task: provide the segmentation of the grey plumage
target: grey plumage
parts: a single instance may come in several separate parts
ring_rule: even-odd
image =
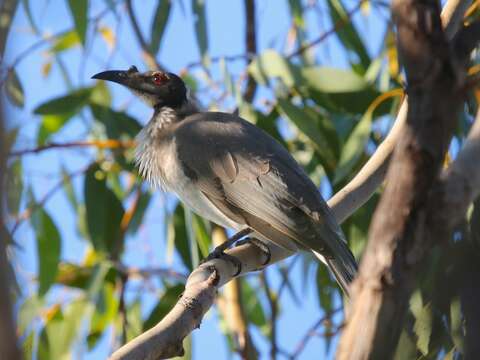
[[[170,107],[162,96],[153,117],[138,137],[137,160],[140,172],[149,181],[177,194],[184,203],[200,215],[220,225],[240,230],[248,227],[254,230],[254,236],[266,243],[271,242],[291,251],[299,249],[312,250],[332,271],[343,290],[348,294],[348,285],[354,277],[357,269],[355,260],[335,219],[316,187],[288,151],[269,135],[245,120],[232,114],[216,112],[200,112],[185,99]],[[155,94],[145,94],[152,97],[154,104]]]

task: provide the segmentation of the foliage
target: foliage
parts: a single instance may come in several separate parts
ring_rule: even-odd
[[[33,230],[36,243],[36,258],[35,287],[22,287],[19,303],[18,326],[26,358],[65,358],[75,352],[75,342],[81,342],[87,351],[94,349],[106,335],[113,334],[115,346],[150,328],[164,316],[181,294],[184,277],[211,249],[211,226],[169,197],[161,199],[139,179],[133,161],[132,148],[119,146],[134,139],[145,119],[134,116],[118,92],[113,92],[101,82],[74,83],[76,55],[83,62],[103,67],[122,45],[116,37],[117,26],[125,20],[123,1],[104,1],[104,9],[88,1],[61,1],[71,15],[70,28],[43,40],[48,28],[37,5],[25,0],[21,4],[30,24],[47,57],[42,69],[45,83],[51,75],[52,67],[64,77],[64,92],[48,93],[34,87],[18,69],[24,58],[40,58],[36,47],[20,56],[8,69],[4,87],[12,106],[25,109],[39,124],[30,146],[48,148],[52,142],[68,144],[72,130],[79,141],[89,140],[91,147],[84,152],[84,169],[71,169],[67,146],[50,150],[64,159],[57,168],[60,182],[43,196],[38,196],[38,189],[28,172],[27,154],[11,158],[8,165],[7,206],[9,213],[6,226],[15,242],[21,243],[19,224],[26,223]],[[143,51],[160,60],[176,11],[191,13],[182,21],[189,21],[198,46],[198,59],[180,72],[204,107],[238,112],[283,143],[319,186],[337,191],[358,171],[385,136],[400,104],[402,80],[390,29],[377,21],[374,27],[386,30],[377,47],[367,46],[368,32],[364,24],[386,11],[372,0],[353,7],[339,0],[288,2],[290,30],[280,44],[259,50],[253,57],[242,54],[231,61],[223,52],[219,58],[210,53],[215,37],[210,32],[211,17],[218,16],[203,0],[181,1],[157,0],[149,18],[148,37],[128,29],[137,46],[128,58],[139,62]],[[463,341],[462,316],[457,290],[443,286],[445,281],[453,282],[454,259],[435,253],[410,302],[411,311],[399,345],[397,358],[434,358],[446,353],[461,354]],[[318,266],[308,255],[302,255],[304,285],[293,283],[280,264],[274,270],[281,280],[273,291],[279,302],[279,313],[289,311],[282,307],[284,289],[299,302],[315,271],[318,305],[329,321],[323,322],[327,352],[343,318],[334,315],[339,304],[339,291],[325,267]],[[266,291],[259,286],[258,274],[242,279],[245,313],[251,328],[257,328],[267,345],[271,338],[272,318]],[[156,223],[162,210],[165,215],[161,220],[165,234],[147,233],[166,249],[165,263],[150,268],[144,263],[131,267],[128,252],[140,248],[142,231],[154,225],[148,216],[154,209]],[[356,257],[360,259],[367,237],[368,227],[378,199],[378,194],[342,225]],[[47,204],[57,190],[62,191],[77,221],[73,232],[62,220],[62,214]],[[464,139],[478,100],[472,97],[454,141],[458,146]],[[8,147],[13,151],[25,148],[25,143],[17,138],[19,130],[25,136],[27,124],[12,122]],[[66,259],[62,250],[68,247],[71,232],[83,240],[84,251],[74,259]],[[475,204],[467,220],[472,240],[479,242],[480,204]],[[244,80],[251,76],[259,85],[254,101],[246,104],[242,99]],[[310,47],[310,41],[320,35],[309,19],[316,14],[323,20],[327,37],[316,47]],[[90,48],[102,38],[104,50],[99,60],[90,54]],[[152,290],[146,296],[138,292],[128,297],[125,290],[135,286]],[[35,92],[40,100],[33,110],[28,98]],[[305,49],[293,56],[285,48]],[[331,46],[334,57],[341,57],[338,63],[326,53]],[[258,15],[259,32],[265,21]],[[456,234],[461,240],[469,230]],[[11,31],[10,39],[21,36]],[[47,12],[48,21],[56,21]]]

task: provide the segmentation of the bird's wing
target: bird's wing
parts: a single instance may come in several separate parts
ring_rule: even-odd
[[[180,123],[175,131],[175,138],[177,149],[185,174],[192,179],[209,200],[223,213],[237,222],[246,224],[275,243],[290,250],[296,250],[298,247],[312,249],[328,257],[336,253],[335,249],[344,238],[330,211],[314,185],[287,151],[272,138],[261,130],[242,119],[230,114],[218,113],[200,113],[187,118]]]

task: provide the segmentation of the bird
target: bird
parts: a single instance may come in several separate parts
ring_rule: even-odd
[[[357,272],[357,263],[335,218],[315,185],[285,147],[264,131],[246,120],[232,113],[200,111],[191,98],[182,78],[173,73],[162,71],[152,71],[140,72],[134,65],[127,70],[108,70],[95,74],[92,78],[117,83],[126,87],[153,109],[153,115],[136,139],[135,159],[141,176],[153,185],[174,193],[191,210],[206,219],[223,227],[239,231],[225,245],[213,251],[218,255],[233,242],[248,234],[263,251],[272,243],[291,252],[302,250],[312,251],[331,271],[342,290],[348,297],[348,289]]]

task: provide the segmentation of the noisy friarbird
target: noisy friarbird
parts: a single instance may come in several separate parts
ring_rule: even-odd
[[[188,98],[185,83],[176,74],[159,71],[140,72],[133,65],[128,71],[107,71],[96,74],[93,78],[116,82],[128,88],[154,109],[153,116],[137,138],[136,159],[140,174],[152,183],[177,194],[181,201],[199,215],[221,226],[234,229],[244,234],[249,233],[266,248],[272,243],[291,251],[301,249],[312,250],[330,269],[344,292],[348,294],[348,286],[356,274],[357,264],[334,217],[314,184],[286,149],[261,129],[234,114],[218,112],[201,112]]]

